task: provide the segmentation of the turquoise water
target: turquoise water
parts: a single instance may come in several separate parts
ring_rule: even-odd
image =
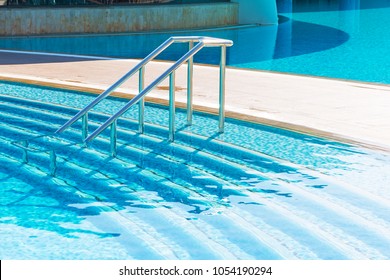
[[[19,50],[28,50],[117,57],[143,58],[156,47],[172,35],[203,35],[226,38],[234,40],[234,46],[228,50],[228,62],[230,66],[319,76],[390,84],[390,75],[388,69],[390,65],[390,34],[389,27],[390,0],[361,1],[340,0],[317,4],[313,0],[311,5],[294,3],[294,13],[288,13],[280,8],[280,16],[281,20],[279,26],[260,26],[202,31],[195,31],[179,33],[164,33],[101,35],[59,37],[38,37],[0,38],[0,48]],[[214,50],[207,49],[202,51],[196,58],[197,62],[210,63],[218,63]],[[177,59],[178,53],[185,52],[185,46],[176,46],[158,58],[163,59]]]
[[[136,110],[130,110],[119,122],[118,157],[109,156],[108,130],[87,148],[80,143],[80,122],[60,137],[48,136],[94,97],[87,94],[21,84],[0,82],[0,259],[390,259],[390,154],[275,128],[228,119],[225,134],[217,134],[217,117],[196,113],[193,127],[185,127],[185,112],[178,109],[176,142],[167,142],[168,111],[162,106],[148,105],[146,111],[146,135],[137,135]],[[370,1],[374,7],[360,0],[360,9],[350,4],[358,1],[338,1],[350,6],[337,5],[328,0],[329,5],[323,5],[314,12],[311,6],[302,6],[293,13],[282,13],[280,26],[235,28],[194,33],[232,39],[236,43],[229,51],[228,63],[233,66],[384,83],[389,83],[387,46],[389,41],[387,26],[388,1]],[[43,51],[105,56],[142,58],[172,34],[151,34],[57,37],[0,38],[0,48]],[[109,99],[101,103],[90,116],[90,131],[125,103],[119,99]],[[37,151],[28,153],[28,164],[23,164],[23,150],[11,143],[30,138],[29,145]],[[216,50],[203,50],[197,61],[218,63],[213,56]],[[54,176],[50,175],[51,169],[49,151],[56,146],[57,166]],[[160,59],[177,59],[177,53],[186,51],[177,45]]]
[[[136,133],[135,111],[130,111],[119,122],[118,156],[114,158],[109,155],[108,132],[98,137],[88,149],[80,143],[79,123],[58,138],[44,136],[52,133],[81,107],[90,101],[94,96],[62,90],[4,82],[0,84],[0,193],[0,259],[390,259],[390,154],[379,152],[280,129],[228,119],[225,134],[217,134],[217,117],[195,113],[193,127],[185,127],[185,112],[178,109],[176,142],[167,142],[168,113],[165,107],[148,105],[146,109],[146,132],[144,136]],[[104,101],[89,115],[91,130],[106,119],[117,107],[126,102],[117,98]],[[22,164],[22,150],[11,142],[34,138],[29,144],[41,152],[28,153],[29,164]],[[54,176],[50,175],[50,162],[47,147],[57,146],[57,169]]]

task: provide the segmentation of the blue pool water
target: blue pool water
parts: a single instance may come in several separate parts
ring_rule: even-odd
[[[163,106],[148,105],[146,109],[146,132],[144,136],[136,133],[135,110],[130,110],[119,122],[118,156],[114,158],[109,155],[108,133],[98,137],[88,149],[80,144],[80,124],[77,124],[57,139],[41,136],[51,134],[73,114],[93,98],[90,94],[5,82],[0,82],[0,239],[0,259],[390,259],[390,154],[384,153],[272,127],[227,119],[225,134],[217,134],[217,117],[196,113],[193,127],[185,127],[185,112],[178,109],[176,142],[167,142],[168,112]],[[91,130],[125,101],[118,99],[110,99],[103,102],[89,115]],[[22,164],[22,151],[11,142],[34,138],[29,144],[42,152],[28,153],[29,164]],[[44,147],[57,147],[57,169],[54,176],[49,176],[50,166],[49,156]]]
[[[390,80],[390,73],[388,69],[390,65],[390,34],[389,27],[390,0],[340,0],[336,1],[304,1],[304,3],[312,2],[312,4],[299,4],[300,1],[294,1],[294,13],[290,12],[280,4],[280,14],[281,20],[279,26],[260,26],[202,31],[191,31],[189,35],[205,35],[226,38],[233,40],[235,45],[228,50],[228,65],[238,67],[337,78],[389,84]],[[0,48],[19,50],[29,50],[118,57],[143,58],[156,47],[172,35],[188,35],[188,32],[180,33],[161,33],[108,35],[74,36],[64,37],[34,37],[0,38]],[[196,58],[198,62],[209,63],[219,63],[211,52],[218,51],[207,49],[202,51]],[[174,46],[171,51],[158,58],[163,59],[176,59],[178,53],[185,51],[184,46]]]

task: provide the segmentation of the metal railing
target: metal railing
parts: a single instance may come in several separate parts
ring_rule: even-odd
[[[137,103],[139,104],[139,112],[138,117],[139,125],[138,129],[140,133],[144,133],[144,97],[164,80],[169,76],[169,140],[174,142],[175,110],[175,71],[183,64],[188,61],[187,74],[187,124],[192,125],[193,105],[192,97],[193,85],[193,56],[204,47],[221,47],[221,54],[219,80],[219,132],[224,132],[225,108],[225,79],[226,57],[226,48],[233,45],[232,41],[218,38],[195,36],[186,36],[182,37],[172,37],[168,39],[111,86],[57,130],[56,133],[61,133],[82,117],[82,138],[85,143],[90,142],[109,126],[111,126],[111,134],[110,138],[111,144],[111,155],[116,156],[116,133],[117,119],[123,115],[128,110]],[[113,115],[99,127],[88,136],[88,112],[102,100],[108,96],[116,89],[135,74],[139,71],[139,93],[117,112]],[[144,75],[145,65],[166,49],[173,43],[189,43],[189,51],[185,54],[148,86],[144,88]]]
[[[78,8],[82,5],[85,6],[90,6],[103,5],[107,6],[120,5],[139,5],[148,4],[146,5],[153,4],[164,4],[173,2],[176,0],[4,0],[5,5],[13,7],[38,6],[62,6]]]

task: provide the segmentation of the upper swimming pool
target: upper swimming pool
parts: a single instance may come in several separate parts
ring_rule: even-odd
[[[228,50],[228,65],[237,67],[284,72],[363,81],[390,84],[390,73],[388,69],[390,62],[390,35],[389,24],[390,2],[386,0],[380,1],[336,1],[329,1],[321,6],[305,6],[295,5],[295,13],[281,13],[281,23],[277,26],[248,26],[239,28],[219,29],[204,31],[190,31],[191,35],[205,35],[230,39],[236,44]],[[0,38],[0,48],[22,50],[68,53],[86,55],[137,58],[143,58],[151,51],[170,36],[184,33],[163,33],[102,35],[71,36],[63,37],[32,37]],[[209,52],[218,51],[207,49],[198,54],[196,61],[204,63],[217,63],[214,56]],[[178,49],[185,46],[174,46],[171,50],[158,58],[163,59],[173,59],[177,58]]]

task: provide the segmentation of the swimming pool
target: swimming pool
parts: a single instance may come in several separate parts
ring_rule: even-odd
[[[390,80],[390,74],[387,70],[390,63],[390,32],[387,28],[389,24],[390,0],[380,0],[368,1],[322,1],[320,6],[310,6],[294,3],[294,13],[280,13],[281,19],[279,26],[249,26],[238,28],[192,31],[190,35],[203,35],[234,40],[234,46],[228,50],[228,65],[237,67],[284,72],[389,84]],[[104,35],[73,36],[63,37],[32,37],[0,38],[0,48],[67,53],[101,56],[143,58],[162,42],[173,35],[184,34],[180,33],[169,32],[169,34],[163,33]],[[200,52],[194,60],[205,63],[218,63],[213,52],[218,51],[208,49]],[[176,59],[175,54],[184,52],[177,49],[185,46],[174,46],[159,59]]]
[[[49,176],[49,155],[45,152],[29,154],[29,164],[22,164],[22,151],[10,142],[52,133],[81,107],[88,103],[94,97],[84,93],[6,82],[0,84],[0,180],[1,184],[0,259],[390,259],[390,176],[390,155],[324,139],[267,126],[227,119],[224,135],[215,133],[218,123],[217,117],[196,112],[192,128],[185,126],[186,113],[178,109],[176,142],[171,143],[166,140],[168,112],[165,107],[149,104],[146,109],[146,132],[144,136],[136,133],[136,111],[129,111],[119,123],[118,155],[115,159],[109,155],[108,133],[97,138],[89,149],[80,145],[80,133],[76,126],[65,133],[61,139],[50,142],[67,148],[57,148],[57,168],[55,176]],[[125,101],[111,98],[102,102],[89,117],[91,127],[95,127]]]

